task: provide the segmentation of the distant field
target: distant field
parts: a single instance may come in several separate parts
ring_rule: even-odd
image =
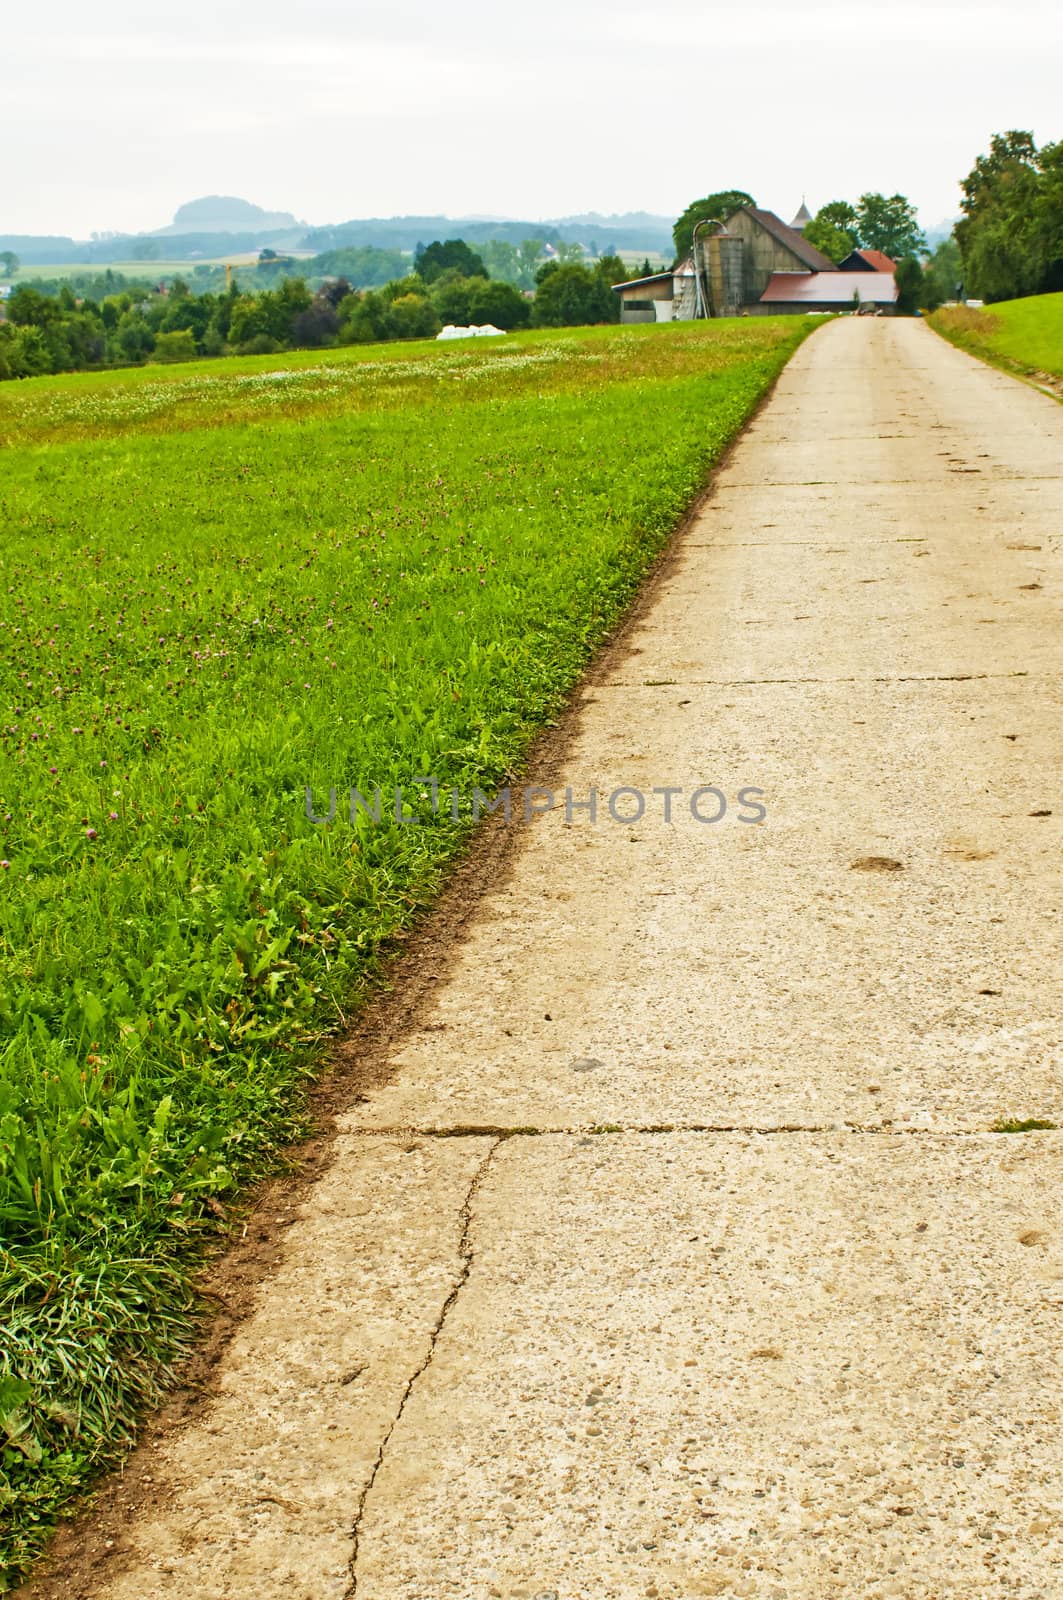
[[[814,322],[786,317],[646,328],[545,331],[459,347],[424,343],[11,382],[1,389],[0,562],[0,1325],[0,1579],[23,1570],[64,1498],[129,1436],[137,1410],[190,1339],[194,1303],[189,1274],[204,1237],[223,1231],[235,1193],[301,1125],[300,1087],[321,1057],[321,1039],[344,1024],[392,936],[432,897],[470,822],[433,814],[421,773],[466,795],[502,782],[571,687],[726,445]],[[421,825],[400,825],[387,798],[379,821],[347,822],[347,792],[402,785]],[[322,814],[332,785],[339,790],[336,824],[318,827],[304,812],[307,784]]]
[[[670,265],[672,258],[655,251],[636,251],[622,250],[617,253],[626,264],[636,267],[641,266],[644,261],[648,260],[654,271],[663,270]]]
[[[110,270],[126,277],[143,279],[183,277],[190,281],[196,266],[218,267],[227,264],[242,267],[255,266],[259,260],[256,252],[244,252],[221,258],[199,258],[194,261],[184,260],[81,262],[37,265],[23,264],[15,278],[7,278],[0,270],[0,284],[30,282],[38,278],[44,280],[63,279],[85,275],[99,276]],[[655,271],[667,265],[664,256],[655,251],[620,251],[621,259],[637,268],[648,258]],[[299,264],[312,258],[304,253],[286,252]]]
[[[1051,379],[1063,379],[1063,292],[995,304],[982,310],[963,307],[943,308],[929,318],[931,325],[954,343],[982,358],[1025,376],[1044,375]]]
[[[181,275],[189,277],[197,265],[218,266],[223,262],[204,259],[191,262],[162,260],[153,261],[80,262],[38,265],[22,264],[15,278],[6,278],[0,271],[0,283],[9,283],[14,286],[40,278],[46,280],[67,278],[84,275],[95,276],[104,274],[109,270],[133,278],[148,279]],[[237,263],[257,261],[256,256],[229,258]]]

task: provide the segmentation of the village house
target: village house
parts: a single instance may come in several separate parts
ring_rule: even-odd
[[[786,224],[775,213],[755,206],[741,207],[716,228],[697,237],[694,254],[670,270],[614,285],[620,298],[622,323],[694,319],[698,317],[867,309],[892,313],[897,298],[893,262],[877,251],[855,251],[840,268],[802,236],[802,228],[811,218],[803,202],[792,224]]]

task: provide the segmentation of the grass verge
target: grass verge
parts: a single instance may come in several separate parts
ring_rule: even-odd
[[[464,794],[502,782],[569,691],[721,454],[814,322],[798,318],[522,335],[464,348],[429,346],[213,362],[209,366],[14,382],[0,392],[3,541],[0,560],[0,1572],[8,1585],[24,1573],[68,1497],[122,1448],[194,1334],[191,1274],[239,1191],[301,1127],[304,1087],[395,934],[432,895],[472,824],[432,810],[424,774]],[[346,791],[403,788],[420,824],[346,817]],[[335,823],[320,827],[305,814],[308,786],[321,814],[331,787],[341,796]]]
[[[935,330],[964,350],[1010,373],[1034,380],[1051,389],[1063,399],[1063,292],[995,304],[988,308],[944,307],[926,319]]]

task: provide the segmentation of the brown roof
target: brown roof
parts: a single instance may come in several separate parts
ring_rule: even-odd
[[[800,232],[784,223],[775,213],[756,207],[748,206],[739,209],[752,217],[780,243],[788,249],[812,271],[831,271],[836,270],[833,262],[806,240]]]

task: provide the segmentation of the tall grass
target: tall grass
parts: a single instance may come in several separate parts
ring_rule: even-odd
[[[754,319],[713,325],[523,336],[473,348],[344,353],[8,384],[0,398],[3,539],[0,552],[0,1567],[10,1581],[25,1569],[65,1497],[130,1439],[137,1414],[187,1347],[195,1312],[188,1271],[239,1189],[301,1125],[305,1079],[361,994],[387,941],[433,893],[470,826],[431,812],[419,774],[466,792],[502,781],[573,684],[716,460],[813,322]],[[305,815],[304,794],[403,785],[420,825],[367,818],[318,827]]]

